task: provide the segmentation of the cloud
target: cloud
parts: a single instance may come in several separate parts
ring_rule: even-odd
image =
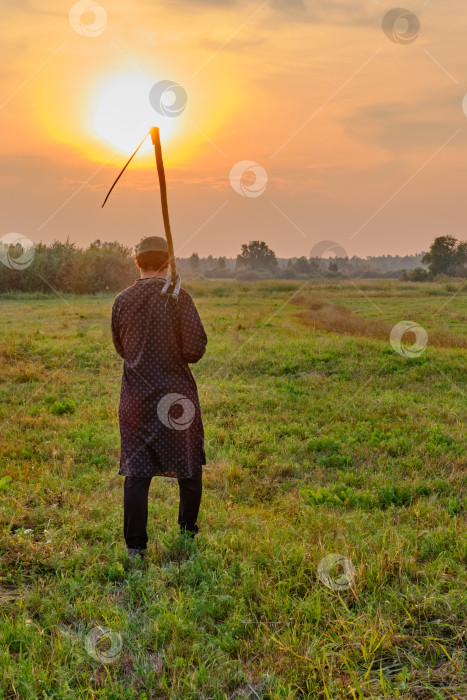
[[[15,3],[10,8],[6,8],[6,10],[10,9],[12,12],[21,11],[26,14],[29,18],[33,15],[39,15],[62,18],[63,17],[67,17],[68,10],[64,11],[61,8],[53,9],[45,7],[43,3],[39,3],[34,0],[15,0]],[[70,5],[71,8],[72,1]]]
[[[273,9],[277,8],[282,11],[291,11],[293,12],[298,11],[307,12],[307,6],[305,0],[270,0],[270,7]]]
[[[376,24],[374,18],[378,14],[378,10],[370,0],[356,0],[351,4],[337,0],[329,0],[319,3],[308,0],[271,0],[270,8],[279,10],[281,14],[281,19],[288,15],[290,20],[306,22],[317,24],[326,24],[352,26],[356,25],[360,26]]]
[[[392,151],[400,152],[402,148],[421,147],[429,146],[435,148],[443,144],[449,136],[464,124],[465,119],[462,110],[457,89],[440,91],[423,100],[416,100],[412,103],[404,102],[390,102],[382,104],[360,106],[349,115],[340,120],[349,135],[362,142]]]
[[[375,8],[374,0],[355,0],[351,4],[338,0],[326,0],[326,2],[317,2],[313,0],[269,0],[269,3],[265,4],[264,11],[270,10],[272,14],[272,20],[283,22],[288,19],[292,22],[306,22],[316,24],[323,24],[355,26],[375,25],[375,17],[377,24],[382,14],[380,8]],[[201,8],[223,10],[230,12],[235,9],[240,24],[244,19],[240,13],[255,12],[262,4],[260,0],[173,0],[170,4],[175,11],[182,8],[196,12]],[[146,0],[139,0],[144,2],[153,7],[153,3]]]

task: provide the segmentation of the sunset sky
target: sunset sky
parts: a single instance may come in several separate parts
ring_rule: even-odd
[[[426,250],[435,236],[447,234],[466,240],[467,118],[462,105],[467,89],[467,7],[464,0],[420,0],[404,7],[418,18],[420,31],[403,16],[394,24],[393,42],[382,29],[383,18],[395,5],[381,0],[252,0],[144,0],[71,3],[55,0],[12,0],[3,4],[0,34],[3,56],[0,71],[1,172],[1,236],[14,231],[36,242],[70,239],[83,246],[98,238],[134,245],[142,236],[163,233],[151,140],[128,169],[103,210],[100,206],[114,178],[151,125],[160,125],[169,191],[169,203],[176,253],[183,257],[193,254],[236,257],[243,242],[264,239],[280,257],[308,255],[318,241],[334,240],[351,255],[410,254]],[[165,117],[152,106],[148,93],[160,80],[179,85],[180,114]],[[267,188],[254,192],[254,177],[245,174],[246,197],[232,188],[231,169],[242,160],[258,164],[267,174]],[[176,93],[165,93],[166,107]]]

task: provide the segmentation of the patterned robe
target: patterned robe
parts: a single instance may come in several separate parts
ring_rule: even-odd
[[[124,361],[119,410],[121,445],[120,474],[139,477],[159,475],[180,478],[188,478],[199,472],[206,463],[202,418],[196,383],[188,364],[197,362],[205,353],[207,337],[197,310],[189,293],[182,289],[178,301],[159,295],[165,280],[158,278],[139,279],[115,298],[112,313],[112,335],[115,348]]]

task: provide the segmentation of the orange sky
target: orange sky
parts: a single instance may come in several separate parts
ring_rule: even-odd
[[[169,188],[169,203],[176,251],[184,257],[192,253],[235,256],[245,241],[264,239],[280,257],[306,255],[322,239],[336,241],[351,255],[406,254],[426,250],[435,236],[449,234],[465,239],[466,119],[462,105],[465,94],[467,11],[464,0],[420,0],[407,8],[418,17],[420,28],[403,43],[409,24],[400,16],[390,40],[381,29],[384,15],[395,6],[382,0],[319,0],[203,0],[143,0],[70,3],[56,0],[16,0],[2,7],[0,84],[2,234],[17,232],[35,242],[69,238],[84,246],[96,238],[134,244],[144,235],[163,232],[150,143],[132,164],[103,210],[101,200],[124,162],[152,123],[161,127]],[[164,80],[180,85],[187,103],[177,116],[162,116],[149,102],[150,87]],[[229,173],[240,161],[251,161],[267,173],[267,187],[254,192],[254,177],[246,175],[235,192]]]

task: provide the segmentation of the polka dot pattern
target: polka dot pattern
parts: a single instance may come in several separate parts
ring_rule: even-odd
[[[142,477],[158,475],[179,478],[190,478],[201,471],[206,461],[202,418],[196,383],[188,364],[197,362],[205,353],[207,337],[197,310],[189,293],[182,289],[178,301],[159,295],[165,281],[156,277],[137,281],[115,298],[112,313],[112,335],[115,348],[124,361],[119,410],[121,444],[120,475]]]

